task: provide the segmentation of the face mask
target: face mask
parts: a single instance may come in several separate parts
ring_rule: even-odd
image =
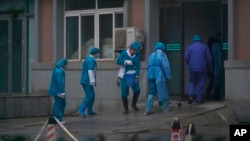
[[[97,54],[96,53],[95,58],[99,58],[99,54]]]

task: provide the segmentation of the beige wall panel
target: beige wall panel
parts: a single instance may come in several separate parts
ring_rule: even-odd
[[[131,23],[128,24],[128,26],[133,27],[137,27],[143,30],[145,29],[145,23],[144,25],[145,17],[145,0],[131,0],[131,16],[130,14],[131,19]]]
[[[41,39],[40,53],[39,51],[40,57],[40,61],[43,62],[51,62],[53,57],[52,58],[53,51],[52,44],[53,39],[52,34],[53,29],[52,31],[52,9],[53,1],[51,0],[43,0],[41,4],[42,4],[41,9],[41,24],[40,28],[41,34]]]
[[[237,27],[236,32],[237,30],[237,36],[236,45],[238,49],[237,52],[237,58],[238,60],[242,60],[249,61],[250,59],[250,48],[249,44],[250,38],[250,26],[249,28],[250,23],[250,19],[249,15],[250,11],[250,0],[238,0],[237,3]]]

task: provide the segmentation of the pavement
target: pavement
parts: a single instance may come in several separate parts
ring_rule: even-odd
[[[188,124],[192,122],[194,125],[196,132],[195,136],[198,137],[202,141],[210,141],[218,139],[222,141],[229,141],[229,124],[238,124],[238,122],[229,106],[225,102],[217,101],[208,101],[202,104],[189,104],[185,101],[171,101],[170,107],[170,111],[162,114],[160,106],[155,101],[154,110],[154,114],[150,115],[144,115],[144,111],[145,103],[143,102],[138,103],[139,112],[135,112],[131,107],[129,114],[122,114],[123,110],[122,107],[107,111],[98,113],[94,116],[87,116],[87,118],[83,118],[78,116],[65,116],[63,121],[67,122],[62,125],[69,131],[65,131],[58,124],[56,130],[58,139],[63,140],[73,140],[70,135],[81,141],[95,141],[99,140],[106,141],[134,141],[138,140],[143,141],[147,141],[151,140],[156,141],[171,141],[172,124],[173,118],[178,118],[180,121],[184,135]],[[0,141],[12,140],[18,136],[23,136],[23,141],[33,140],[36,138],[41,141],[46,140],[47,126],[45,123],[48,119],[48,117],[34,117],[30,118],[4,119],[0,119]],[[181,103],[181,107],[177,106]]]

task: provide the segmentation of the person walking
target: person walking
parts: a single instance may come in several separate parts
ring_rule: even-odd
[[[165,45],[161,42],[157,42],[154,48],[155,48],[155,52],[154,52],[150,55],[148,60],[147,75],[148,83],[149,87],[149,91],[147,100],[146,105],[145,112],[144,114],[148,115],[153,113],[153,108],[155,93],[156,95],[157,92],[160,103],[161,103],[162,111],[165,112],[169,110],[168,106],[169,102],[169,94],[167,84],[167,80],[171,79],[172,77],[170,66],[167,55],[164,52],[166,49]]]
[[[211,94],[213,90],[214,86],[214,69],[213,67],[212,71],[209,71],[208,69],[208,76],[207,74],[208,78],[208,82],[206,90],[206,98],[209,99],[211,98]],[[212,37],[209,37],[207,45],[209,49],[211,56],[212,54],[213,65],[214,67],[214,58],[212,52],[212,47],[216,39],[214,36],[210,36]]]
[[[189,68],[190,75],[189,82],[189,86],[188,90],[189,98],[188,103],[191,104],[192,104],[193,100],[195,97],[196,96],[196,103],[203,103],[204,89],[205,84],[206,80],[207,70],[207,66],[209,69],[209,71],[212,71],[212,58],[209,49],[206,45],[201,42],[201,37],[198,35],[194,35],[193,38],[193,43],[186,48],[185,55],[184,59]],[[196,90],[197,91],[197,95],[194,94],[196,94]]]
[[[208,46],[213,59],[213,71],[208,75],[209,77],[209,82],[206,90],[206,94],[209,99],[219,100],[223,100],[224,98],[224,63],[223,46],[221,40],[221,35],[219,31],[216,35],[216,37],[210,37],[208,42]],[[213,94],[212,92],[213,90]],[[214,95],[211,95],[212,94]]]
[[[95,93],[94,88],[96,85],[96,74],[97,64],[95,59],[99,57],[99,49],[95,47],[94,47],[90,49],[90,55],[86,58],[82,64],[82,74],[80,82],[82,86],[85,93],[85,96],[78,110],[78,112],[81,116],[85,118],[87,116],[85,113],[86,107],[88,111],[88,115],[96,115],[97,113],[93,111],[93,107],[95,98]]]
[[[64,113],[66,105],[66,101],[65,84],[65,73],[64,68],[67,64],[67,59],[63,58],[61,58],[56,64],[56,65],[52,73],[51,81],[49,89],[49,95],[53,96],[54,97],[53,114],[57,119],[61,122],[64,116]]]
[[[223,51],[223,47],[220,39],[219,37],[221,36],[217,36],[215,39],[215,41],[212,46],[212,55],[214,59],[214,68],[213,66],[214,72],[214,90],[214,99],[217,100],[223,100],[224,98],[224,64]]]
[[[124,112],[122,113],[126,114],[129,113],[128,102],[129,91],[129,87],[132,87],[133,92],[132,107],[135,111],[139,111],[139,110],[136,104],[138,104],[137,103],[140,93],[139,79],[138,79],[140,72],[140,58],[138,54],[137,53],[137,49],[138,51],[141,46],[141,43],[136,41],[131,43],[128,49],[121,52],[116,61],[116,64],[122,67],[123,67],[124,71],[122,71],[122,74],[119,74],[120,82],[120,88],[122,101],[124,109]],[[132,82],[128,81],[132,79]]]

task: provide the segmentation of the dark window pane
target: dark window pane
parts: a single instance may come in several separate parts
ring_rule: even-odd
[[[27,0],[27,12],[30,13],[34,13],[34,0]]]
[[[81,58],[83,59],[87,57],[89,53],[89,49],[94,46],[94,16],[92,15],[88,16],[82,16],[81,19]]]
[[[119,28],[123,27],[123,13],[116,13],[115,16],[115,28]]]
[[[67,17],[66,20],[66,34],[67,32],[66,37],[66,58],[71,59],[78,59],[79,57],[78,40],[79,42],[78,32],[79,34],[78,30],[79,32],[78,23],[78,17],[76,16],[74,17]]]
[[[2,0],[2,1],[0,0],[0,14],[13,14],[11,15],[15,18],[17,18],[19,14],[24,12],[26,7],[26,3],[25,0]]]
[[[99,27],[100,33],[99,31],[100,37],[99,35],[100,42],[100,46],[99,44],[100,50],[100,58],[103,59],[112,59],[113,57],[113,39],[112,41],[113,35],[113,25],[112,14],[104,14],[99,16]]]
[[[98,0],[98,8],[110,8],[119,7],[123,7],[124,0]]]
[[[65,9],[66,11],[79,10],[95,9],[95,4],[96,6],[95,0],[65,0]]]

